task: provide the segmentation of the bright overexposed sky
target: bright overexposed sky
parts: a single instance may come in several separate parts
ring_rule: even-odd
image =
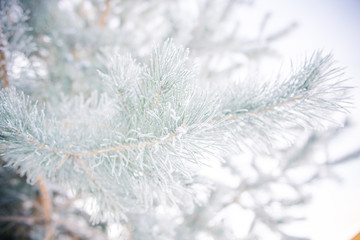
[[[319,49],[333,54],[338,66],[345,67],[346,77],[351,78],[351,83],[356,87],[353,91],[355,107],[351,110],[351,118],[355,125],[332,144],[330,151],[335,156],[340,156],[360,147],[360,37],[360,0],[258,0],[256,4],[261,10],[272,12],[272,18],[269,24],[269,28],[277,29],[293,21],[298,23],[298,28],[285,38],[275,43],[284,58],[295,58]],[[305,231],[305,235],[315,240],[335,240],[350,239],[360,232],[360,159],[338,167],[336,171],[342,180],[341,184],[334,181],[323,181],[316,184],[312,189],[313,197],[311,204],[305,210],[307,220],[298,227],[294,227],[294,231]]]

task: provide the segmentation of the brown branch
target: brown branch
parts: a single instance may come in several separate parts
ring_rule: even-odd
[[[60,153],[65,155],[63,159],[61,159],[55,169],[55,173],[69,158],[75,159],[74,160],[78,161],[85,171],[85,172],[90,178],[97,187],[103,192],[105,191],[94,176],[90,168],[86,163],[81,157],[85,156],[94,155],[106,152],[122,150],[126,149],[130,149],[138,147],[145,147],[154,145],[161,142],[166,141],[178,135],[180,132],[175,132],[171,134],[164,138],[155,140],[155,141],[137,144],[129,145],[125,145],[114,147],[85,152],[76,153],[72,153],[51,148],[36,141],[28,137],[26,137],[27,142],[32,143],[40,148],[48,150],[55,153]],[[52,213],[50,197],[48,193],[45,185],[42,181],[42,176],[40,175],[38,182],[40,190],[41,204],[43,206],[45,218],[45,221],[51,221],[51,211]]]
[[[34,140],[29,137],[26,137],[27,142],[32,143],[37,146],[43,149],[47,149],[48,150],[55,153],[62,153],[66,154],[66,153],[57,149],[51,148],[48,147]],[[71,153],[68,154],[71,155]]]
[[[360,240],[360,233],[357,234],[357,235],[352,238],[352,240]]]
[[[76,157],[75,160],[78,160],[84,169],[86,173],[97,187],[101,190],[100,191],[104,192],[104,190],[100,184],[98,182],[93,175],[93,174],[89,167],[84,161],[84,160],[78,157]]]
[[[2,72],[1,77],[0,75],[0,79],[2,82],[2,88],[4,88],[9,87],[9,83],[8,78],[6,66],[6,59],[5,54],[2,49],[3,47],[3,46],[0,42],[0,72]]]
[[[278,104],[268,106],[262,109],[256,110],[249,113],[255,114],[255,115],[264,113],[275,108],[276,107],[282,106],[282,105],[293,102],[303,99],[302,97],[297,97],[284,101],[277,103]],[[238,116],[236,115],[232,115],[228,117],[227,120],[234,120],[238,118]]]
[[[52,218],[52,203],[51,199],[50,194],[46,185],[43,180],[42,176],[41,175],[38,179],[37,183],[39,187],[40,195],[40,202],[43,208],[44,219],[46,222],[50,222]]]
[[[60,169],[63,164],[72,156],[70,155],[65,155],[65,156],[58,164],[55,169],[55,173],[58,169]]]
[[[70,158],[77,160],[84,169],[86,173],[94,183],[97,186],[101,188],[100,184],[97,181],[94,177],[88,165],[84,161],[81,157],[95,155],[108,152],[119,151],[127,149],[132,149],[140,147],[147,147],[152,146],[158,143],[164,142],[178,135],[180,132],[173,132],[165,137],[157,139],[153,141],[146,142],[135,144],[122,145],[108,148],[104,148],[90,151],[79,152],[77,153],[60,150],[55,148],[51,148],[38,142],[33,139],[29,137],[25,137],[27,142],[31,143],[43,149],[56,153],[65,155],[60,161],[57,166],[55,170],[56,171]],[[274,105],[268,106],[263,109],[257,110],[249,113],[258,114],[263,113],[282,105],[302,99],[301,97],[296,97],[298,98],[294,98],[284,101],[280,102]],[[226,120],[234,120],[238,118],[235,114],[226,118]],[[161,95],[162,88],[160,88],[157,98]],[[41,180],[41,176],[39,179]]]
[[[275,108],[276,107],[281,106],[288,103],[294,102],[298,100],[300,100],[303,98],[301,97],[297,97],[284,101],[280,102],[274,105],[269,106],[263,109],[252,112],[253,114],[257,114],[266,112]]]
[[[101,21],[101,27],[105,27],[106,23],[106,20],[109,13],[110,7],[110,0],[106,0],[105,7],[105,9],[103,13],[102,12]]]
[[[38,179],[37,183],[39,187],[40,195],[40,203],[42,207],[43,211],[43,215],[45,231],[45,235],[43,240],[50,240],[54,239],[55,231],[55,230],[52,219],[52,200],[48,189],[42,177],[42,175],[40,175]]]
[[[31,143],[43,149],[56,153],[64,154],[66,158],[61,160],[56,168],[57,169],[59,169],[64,163],[67,159],[68,158],[73,157],[71,158],[76,158],[86,156],[100,154],[102,153],[116,151],[128,149],[133,149],[139,147],[145,147],[155,145],[156,143],[160,143],[168,140],[178,135],[179,133],[180,132],[175,132],[166,136],[166,137],[147,142],[136,144],[122,145],[108,148],[104,148],[90,151],[74,153],[74,152],[63,151],[55,148],[50,148],[47,146],[40,143],[29,137],[25,137],[27,142]]]

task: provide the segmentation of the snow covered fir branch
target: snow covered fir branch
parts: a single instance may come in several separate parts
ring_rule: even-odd
[[[0,160],[4,167],[0,169],[0,176],[6,169],[17,172],[22,178],[15,183],[0,184],[25,189],[23,178],[31,185],[37,185],[43,207],[45,232],[31,239],[39,239],[57,234],[48,226],[52,222],[74,233],[74,229],[58,221],[57,202],[50,198],[59,199],[69,195],[81,200],[82,210],[74,206],[64,214],[70,218],[73,213],[78,220],[84,218],[86,208],[93,224],[119,223],[127,234],[119,239],[197,239],[201,233],[210,234],[215,239],[235,239],[234,234],[221,224],[213,226],[213,216],[235,203],[253,212],[254,216],[245,239],[258,239],[254,231],[261,222],[284,239],[291,236],[279,227],[281,223],[298,219],[294,217],[274,217],[265,210],[264,203],[256,202],[255,206],[246,206],[239,199],[246,192],[255,199],[253,191],[269,191],[263,186],[281,182],[296,192],[294,199],[278,200],[282,206],[290,206],[307,202],[300,186],[319,178],[318,171],[299,185],[286,176],[297,163],[309,145],[321,138],[315,133],[309,134],[297,151],[287,151],[304,133],[341,126],[349,104],[348,85],[342,69],[337,67],[331,55],[318,51],[298,64],[291,64],[288,73],[264,80],[254,77],[245,81],[222,81],[236,78],[242,63],[230,60],[227,69],[219,71],[211,65],[215,55],[219,60],[236,53],[254,60],[270,52],[270,43],[292,29],[293,25],[256,41],[239,39],[233,33],[222,32],[223,39],[212,41],[216,26],[228,24],[235,33],[239,25],[231,23],[231,10],[252,1],[227,1],[226,5],[219,1],[198,1],[199,11],[197,25],[186,28],[186,19],[181,18],[185,10],[170,1],[100,1],[99,5],[91,1],[70,4],[66,1],[14,1],[1,2],[0,21],[1,26],[0,59],[1,86],[0,95]],[[237,186],[230,188],[200,173],[211,170],[215,165],[236,178]],[[273,156],[285,151],[286,161],[277,163],[278,169],[272,174],[265,174],[256,159],[260,156]],[[240,152],[249,152],[253,157],[249,164],[240,171],[237,167],[243,160],[230,157]],[[94,239],[106,239],[97,224],[97,229],[85,228],[78,235],[85,238],[94,233]],[[154,35],[156,22],[146,21],[155,15],[168,26]],[[202,20],[202,14],[208,16],[215,9],[215,23]],[[116,29],[109,23],[116,18],[117,10],[122,22]],[[246,176],[249,168],[258,175],[256,180]],[[22,222],[34,224],[42,222],[31,217]],[[159,44],[150,48],[148,38]],[[0,222],[15,218],[0,216]],[[164,8],[156,8],[158,2],[164,2]],[[138,12],[143,13],[144,19],[137,19]],[[264,17],[262,29],[269,18]],[[203,84],[211,80],[217,84]],[[133,28],[133,23],[144,28]],[[46,183],[51,193],[46,193]],[[34,190],[27,190],[34,196]],[[269,199],[268,204],[277,200]],[[51,12],[59,7],[59,12]]]
[[[277,138],[286,138],[290,128],[299,126],[309,128],[321,126],[322,121],[330,121],[329,114],[338,110],[343,111],[342,105],[345,88],[340,85],[342,79],[337,70],[331,66],[331,57],[317,54],[308,60],[287,79],[274,81],[273,85],[248,87],[238,90],[234,86],[231,94],[201,91],[194,86],[194,78],[191,68],[192,64],[187,61],[187,51],[174,45],[170,40],[163,45],[156,48],[147,64],[138,64],[129,58],[115,57],[107,72],[101,74],[109,90],[101,95],[94,94],[91,100],[83,101],[77,107],[59,106],[73,111],[60,114],[49,109],[39,107],[25,95],[12,88],[1,90],[0,100],[2,156],[7,165],[17,169],[23,176],[25,173],[30,183],[35,183],[41,175],[52,181],[61,182],[88,196],[93,196],[99,205],[94,217],[95,221],[111,218],[119,219],[124,211],[132,209],[147,209],[152,205],[154,200],[176,203],[179,193],[187,192],[186,185],[191,181],[193,165],[202,162],[206,163],[206,156],[235,146],[239,142],[263,148]]]

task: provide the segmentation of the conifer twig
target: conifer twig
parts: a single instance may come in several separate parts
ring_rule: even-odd
[[[3,47],[3,46],[0,42],[0,72],[2,72],[2,76],[1,74],[0,79],[2,83],[2,88],[4,88],[9,87],[9,83],[8,78],[6,67],[6,59],[5,54],[2,49]]]
[[[105,7],[105,9],[101,16],[101,27],[105,27],[108,14],[109,14],[110,6],[110,0],[106,0]]]
[[[40,202],[43,208],[44,220],[47,222],[51,222],[52,208],[51,198],[48,189],[43,180],[42,176],[41,175],[38,179],[37,183],[39,187],[40,195]]]

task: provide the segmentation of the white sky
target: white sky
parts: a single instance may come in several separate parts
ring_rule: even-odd
[[[346,67],[346,76],[352,78],[353,83],[360,87],[360,0],[258,0],[257,4],[261,9],[268,10],[272,13],[272,19],[269,26],[277,29],[292,21],[296,21],[300,26],[290,35],[277,43],[285,58],[290,58],[302,56],[306,53],[310,55],[313,50],[321,49],[327,52],[332,52],[339,66]],[[320,240],[333,240],[350,239],[360,231],[360,160],[346,164],[336,170],[344,181],[340,184],[333,181],[323,181],[312,188],[314,196],[311,205],[304,210],[309,220],[298,226],[294,226],[293,232],[305,232],[311,239]],[[333,155],[340,155],[345,152],[360,147],[360,88],[354,90],[356,108],[352,111],[352,118],[358,124],[335,142],[337,146],[330,149]]]

